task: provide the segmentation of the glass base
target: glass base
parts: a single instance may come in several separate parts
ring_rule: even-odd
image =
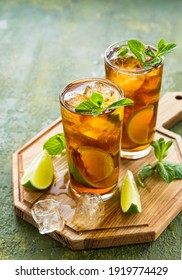
[[[103,201],[105,201],[109,199],[115,194],[118,189],[118,188],[117,184],[111,191],[103,194],[100,194],[100,197],[101,195]],[[71,183],[70,186],[70,190],[75,197],[79,198],[81,194],[82,193],[80,193],[72,187]],[[97,194],[99,193],[93,191],[92,193]],[[90,192],[89,190],[88,192]]]
[[[151,146],[149,146],[149,147],[143,150],[134,152],[131,152],[123,150],[120,151],[120,155],[122,158],[133,159],[137,159],[142,158],[146,156],[150,153],[151,149]]]

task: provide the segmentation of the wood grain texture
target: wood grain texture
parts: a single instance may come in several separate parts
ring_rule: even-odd
[[[75,250],[118,246],[130,244],[150,242],[156,240],[158,237],[182,209],[182,180],[176,180],[169,184],[166,183],[156,175],[147,181],[147,186],[145,189],[139,188],[143,210],[141,214],[123,214],[120,208],[120,187],[126,170],[130,169],[135,176],[140,167],[145,164],[154,162],[155,158],[152,151],[146,158],[134,160],[121,159],[119,184],[118,185],[118,190],[114,196],[109,200],[105,202],[105,215],[98,227],[94,229],[80,230],[76,225],[72,223],[72,219],[75,209],[77,201],[70,192],[69,187],[69,177],[67,169],[67,165],[66,156],[58,157],[54,157],[53,160],[56,177],[54,184],[47,191],[27,191],[20,185],[21,176],[32,160],[40,151],[44,142],[50,137],[55,134],[63,131],[61,117],[52,124],[32,139],[18,151],[13,154],[13,197],[15,210],[16,214],[29,223],[36,227],[36,224],[32,218],[30,210],[33,204],[40,199],[51,198],[55,199],[61,202],[61,209],[66,225],[63,231],[57,231],[50,234],[50,236],[70,248]],[[167,160],[178,163],[182,163],[182,141],[181,137],[173,132],[169,131],[170,127],[182,119],[182,92],[171,92],[165,94],[160,102],[158,116],[158,122],[155,136],[155,140],[163,136],[166,140],[173,139],[174,143],[170,149]]]

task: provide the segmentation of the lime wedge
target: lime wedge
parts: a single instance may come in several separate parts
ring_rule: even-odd
[[[32,190],[43,190],[48,188],[51,184],[53,180],[54,175],[54,171],[53,164],[51,157],[46,150],[42,150],[36,157],[32,162],[25,172],[21,180],[21,184],[26,188]]]
[[[141,213],[142,208],[141,207],[140,195],[139,194],[138,189],[135,182],[133,174],[130,170],[128,170],[124,177],[123,183],[121,189],[121,208],[124,213]]]

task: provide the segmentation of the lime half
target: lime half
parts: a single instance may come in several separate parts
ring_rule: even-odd
[[[141,207],[140,195],[139,194],[138,189],[135,182],[133,174],[130,170],[128,170],[124,177],[123,183],[121,189],[121,208],[124,213],[141,213],[142,208]]]
[[[53,163],[51,157],[46,150],[42,150],[36,157],[32,162],[25,172],[21,180],[21,184],[26,188],[32,190],[43,190],[49,187],[53,181],[54,173]]]

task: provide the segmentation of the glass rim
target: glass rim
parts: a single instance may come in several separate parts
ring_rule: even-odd
[[[76,112],[73,107],[66,104],[64,98],[67,92],[68,94],[70,89],[75,85],[75,89],[77,85],[87,82],[101,81],[102,82],[110,85],[116,89],[119,92],[120,96],[120,100],[124,98],[124,91],[119,85],[112,81],[108,79],[104,78],[100,78],[96,77],[97,78],[84,78],[76,80],[73,81],[67,84],[62,90],[59,95],[59,100],[61,105],[68,110],[73,113],[80,115],[88,115],[92,116],[92,114],[91,113],[81,112]],[[113,111],[113,109],[108,109],[106,113],[106,111],[100,113],[100,115],[103,114],[109,113]]]
[[[158,64],[157,63],[157,67],[155,66],[150,67],[149,69],[145,69],[129,70],[121,69],[113,65],[110,60],[109,60],[107,56],[109,51],[112,50],[113,47],[118,45],[118,47],[123,47],[121,46],[127,45],[128,40],[124,40],[122,41],[118,41],[109,45],[105,51],[104,56],[105,63],[107,63],[111,68],[115,69],[119,72],[130,75],[131,74],[139,75],[148,73],[155,69],[157,69],[163,66],[164,62],[164,57],[162,57],[162,61]],[[144,45],[147,45],[155,49],[156,49],[156,47],[155,45],[151,43],[146,41],[142,41]]]

